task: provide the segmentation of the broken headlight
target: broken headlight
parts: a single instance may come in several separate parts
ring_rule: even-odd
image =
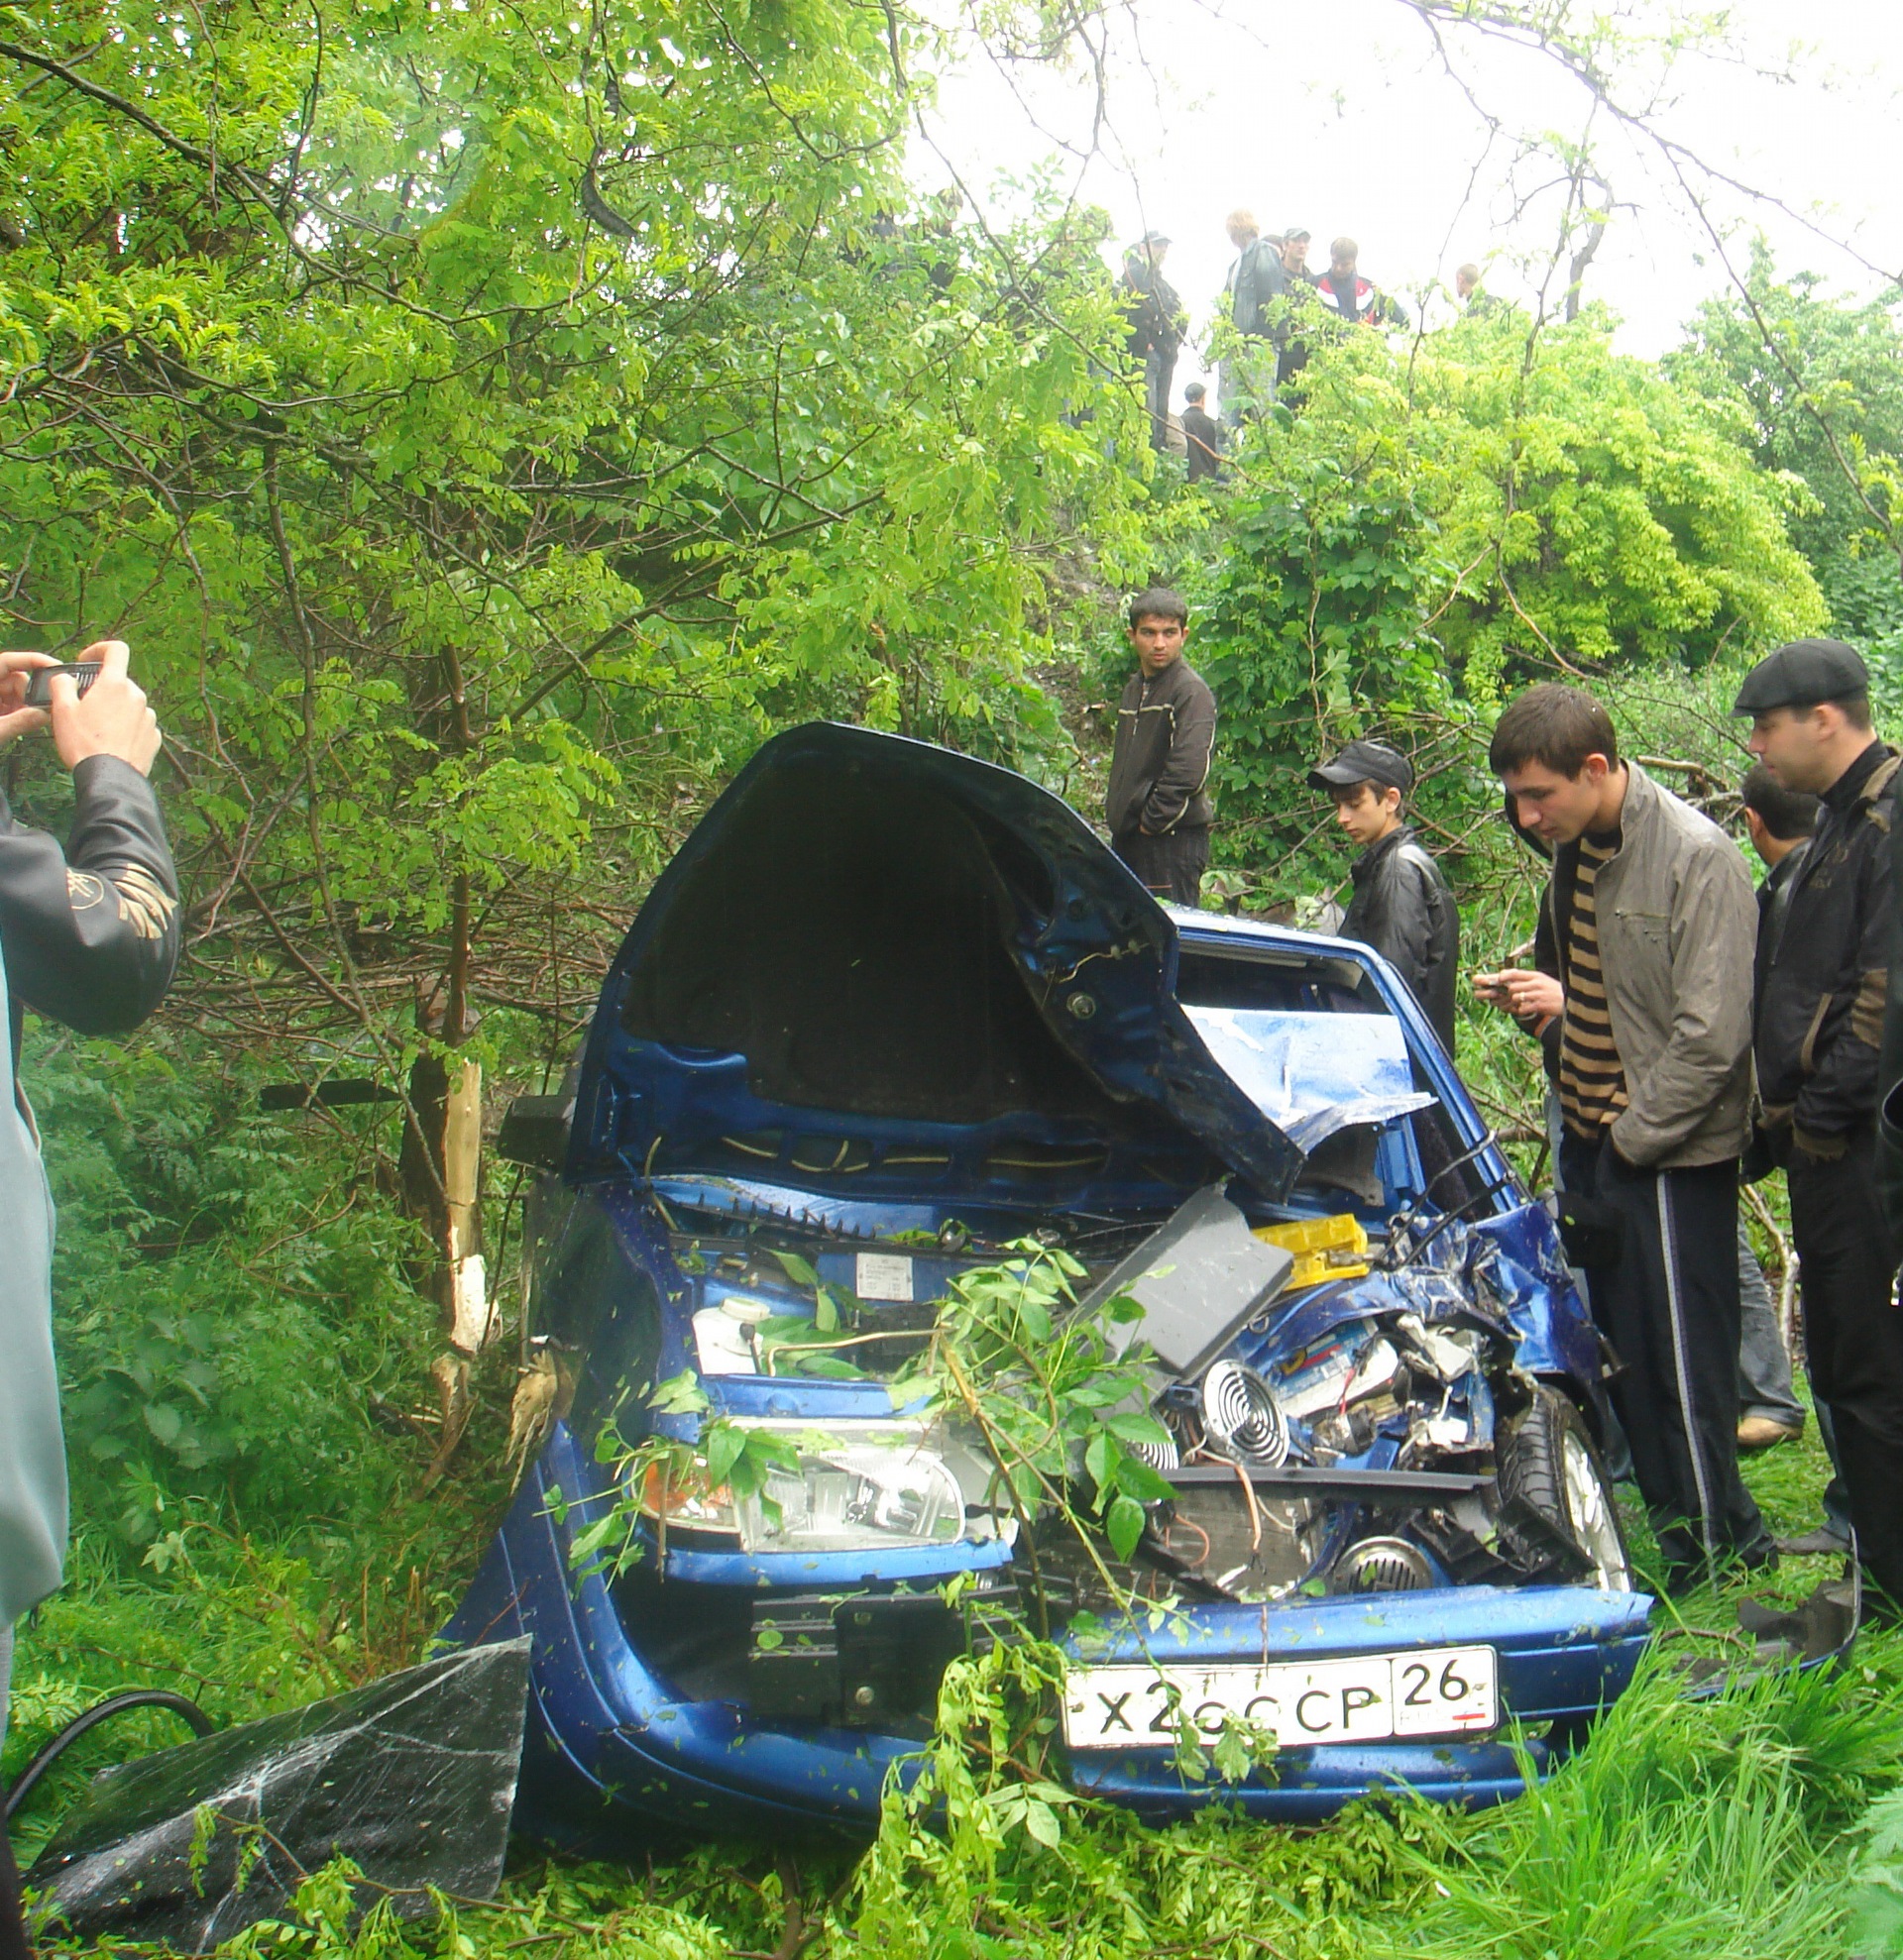
[[[960,1484],[939,1452],[928,1445],[925,1432],[840,1424],[821,1432],[805,1426],[787,1436],[797,1453],[795,1462],[769,1467],[759,1490],[735,1497],[734,1508],[742,1546],[750,1552],[819,1552],[951,1544],[964,1534],[964,1501]]]

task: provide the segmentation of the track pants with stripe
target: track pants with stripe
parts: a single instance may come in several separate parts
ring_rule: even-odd
[[[1890,1611],[1903,1605],[1903,1313],[1895,1302],[1899,1250],[1886,1225],[1877,1186],[1874,1130],[1866,1124],[1853,1133],[1845,1156],[1823,1162],[1793,1150],[1787,1169],[1794,1240],[1798,1255],[1807,1352],[1816,1395],[1830,1409],[1842,1474],[1866,1579],[1888,1593]]]
[[[1623,1163],[1607,1139],[1592,1144],[1568,1133],[1561,1145],[1561,1179],[1566,1190],[1595,1197],[1618,1214],[1623,1228],[1620,1251],[1608,1263],[1587,1269],[1592,1313],[1624,1366],[1610,1387],[1671,1585],[1679,1588],[1735,1557],[1756,1565],[1771,1557],[1772,1542],[1738,1470],[1736,1362],[1741,1315],[1736,1246],[1737,1160],[1685,1169],[1641,1170]]]

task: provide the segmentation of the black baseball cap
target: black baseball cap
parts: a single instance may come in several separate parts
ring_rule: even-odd
[[[1752,716],[1783,707],[1813,707],[1820,703],[1868,694],[1869,673],[1860,655],[1847,643],[1830,638],[1809,638],[1787,643],[1753,666],[1737,693],[1732,712],[1735,716]]]
[[[1375,740],[1356,740],[1346,745],[1336,757],[1308,771],[1307,781],[1310,787],[1325,792],[1369,782],[1407,791],[1414,781],[1414,770],[1406,757],[1389,744]]]

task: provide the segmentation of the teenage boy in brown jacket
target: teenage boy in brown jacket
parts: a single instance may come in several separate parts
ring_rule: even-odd
[[[1156,895],[1183,907],[1198,906],[1201,876],[1207,865],[1212,808],[1205,789],[1213,752],[1217,712],[1209,688],[1182,657],[1188,623],[1185,603],[1171,590],[1154,588],[1130,601],[1128,634],[1140,670],[1128,682],[1120,702],[1106,801],[1106,818],[1115,851]]]
[[[1725,832],[1620,757],[1607,711],[1582,690],[1544,684],[1514,701],[1498,721],[1489,757],[1519,821],[1555,850],[1543,912],[1540,971],[1509,970],[1476,984],[1548,1040],[1564,1120],[1559,1174],[1573,1213],[1594,1229],[1576,1236],[1596,1320],[1624,1365],[1611,1389],[1665,1564],[1667,1590],[1680,1593],[1725,1564],[1769,1565],[1776,1552],[1736,1467],[1736,1364],[1740,1320],[1736,1240],[1738,1158],[1746,1142],[1751,1069],[1749,989],[1756,912],[1749,872]]]

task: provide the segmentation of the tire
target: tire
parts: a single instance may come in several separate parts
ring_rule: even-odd
[[[1615,1591],[1631,1591],[1634,1581],[1613,1490],[1579,1410],[1565,1397],[1544,1384],[1535,1387],[1531,1404],[1497,1435],[1498,1487],[1501,1534],[1539,1577],[1561,1578]]]

